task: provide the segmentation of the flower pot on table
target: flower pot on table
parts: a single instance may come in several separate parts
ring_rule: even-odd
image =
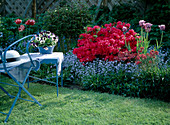
[[[50,46],[52,47],[38,47],[40,53],[43,54],[52,54],[55,46]]]

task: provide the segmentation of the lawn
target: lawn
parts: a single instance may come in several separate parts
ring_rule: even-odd
[[[168,103],[156,100],[144,99],[124,97],[105,93],[101,93],[89,91],[85,91],[74,89],[64,88],[59,88],[59,97],[57,97],[56,92],[56,87],[43,84],[45,85],[35,83],[31,83],[29,90],[34,96],[42,105],[40,108],[37,104],[35,104],[21,100],[18,101],[8,120],[8,124],[17,125],[37,125],[41,124],[47,125],[45,124],[51,125],[55,124],[60,125],[75,125],[75,124],[79,125],[92,124],[97,125],[114,124],[118,124],[122,125],[126,124],[130,125],[131,124],[160,124],[166,125],[170,124],[170,104]],[[7,105],[12,103],[13,99],[8,98],[5,94],[0,91],[0,111],[7,112],[11,105]],[[3,120],[5,119],[5,115],[0,114],[0,124],[3,124]],[[8,88],[12,94],[17,93],[12,88]],[[22,97],[26,97],[28,96],[22,93]]]

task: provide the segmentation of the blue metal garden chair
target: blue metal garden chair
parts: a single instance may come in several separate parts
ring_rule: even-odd
[[[13,103],[8,113],[0,112],[1,113],[7,115],[5,121],[3,122],[7,122],[8,119],[18,99],[22,99],[23,100],[37,103],[40,107],[42,105],[34,98],[32,94],[28,92],[28,91],[24,86],[25,82],[26,83],[28,77],[32,69],[33,70],[37,71],[38,70],[40,66],[40,62],[37,60],[33,60],[31,56],[30,55],[29,50],[30,42],[34,40],[35,39],[34,35],[29,35],[25,37],[24,37],[17,41],[12,44],[6,48],[4,52],[0,51],[0,55],[2,63],[0,65],[0,73],[7,73],[14,81],[17,85],[13,84],[5,83],[0,80],[0,84],[4,84],[4,85],[0,85],[0,90],[2,90],[7,95],[11,98],[15,98]],[[28,39],[32,39],[28,41],[26,45],[26,51],[27,59],[25,61],[7,62],[6,55],[7,54],[9,49],[20,42],[21,41],[25,40]],[[23,79],[21,80],[18,79],[11,71],[17,67],[21,67],[19,68],[25,69],[25,74]],[[17,87],[19,88],[18,93],[14,96],[9,93],[5,88],[5,85],[11,85],[9,86]],[[33,100],[24,99],[20,97],[21,93],[21,91],[23,91]],[[27,64],[27,65],[24,64],[28,63]]]
[[[30,42],[34,40],[35,39],[34,35],[29,35],[15,42],[6,48],[4,52],[0,51],[1,62],[0,63],[0,73],[7,73],[14,81],[17,85],[1,82],[1,78],[0,80],[0,84],[5,84],[3,85],[4,86],[0,85],[0,90],[1,90],[7,95],[12,98],[16,98],[15,99],[8,113],[0,112],[1,113],[7,115],[5,121],[6,123],[18,99],[22,99],[23,100],[37,103],[40,107],[41,105],[28,91],[24,86],[27,80],[28,86],[29,89],[29,82],[34,82],[32,81],[29,81],[29,78],[36,79],[35,81],[39,81],[39,80],[55,84],[57,88],[57,97],[58,95],[58,74],[60,74],[61,78],[61,86],[63,86],[63,78],[62,63],[64,59],[63,53],[61,52],[55,52],[51,54],[30,53],[29,54],[29,50]],[[32,70],[33,70],[37,71],[40,67],[41,62],[42,63],[46,63],[47,64],[51,63],[56,65],[56,75],[50,78],[42,79],[32,76],[29,75],[31,71]],[[19,44],[21,41],[32,38],[28,41],[26,45],[26,53],[20,56],[19,60],[15,59],[15,60],[15,61],[11,62],[8,60],[14,60],[14,59],[7,59],[7,56],[9,52],[9,50],[17,44],[18,44],[21,46],[23,44]],[[15,87],[20,87],[16,96],[11,95],[6,89],[5,91],[4,85],[9,85]],[[21,96],[21,92],[22,90],[32,98],[32,100],[24,99],[19,96]],[[48,80],[52,78],[56,78],[56,82],[50,81]],[[61,71],[61,75],[60,73]]]

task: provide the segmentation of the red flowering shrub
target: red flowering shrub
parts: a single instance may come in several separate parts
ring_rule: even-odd
[[[116,60],[121,61],[129,61],[133,59],[137,56],[136,49],[137,40],[139,37],[136,32],[132,29],[129,29],[130,28],[130,24],[128,23],[123,23],[119,21],[119,22],[112,24],[113,23],[107,24],[105,24],[104,27],[97,26],[91,27],[87,27],[86,29],[86,33],[84,33],[80,34],[78,42],[78,47],[80,48],[76,48],[73,50],[73,54],[77,55],[77,58],[79,58],[80,62],[87,62],[92,61],[97,58],[112,61]],[[129,45],[130,50],[126,49],[128,48]],[[125,30],[126,32],[128,28],[128,30],[129,31],[125,33]]]

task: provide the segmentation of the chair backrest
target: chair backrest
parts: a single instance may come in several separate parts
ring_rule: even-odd
[[[2,63],[2,60],[1,62],[2,56],[3,50],[4,49],[0,48],[0,63]]]
[[[29,35],[27,36],[26,36],[18,40],[7,47],[3,52],[1,51],[0,50],[1,61],[2,63],[0,65],[0,72],[6,72],[14,81],[14,79],[19,81],[22,82],[25,78],[28,72],[30,72],[30,70],[35,70],[35,71],[39,69],[40,65],[40,62],[39,61],[34,59],[34,61],[32,58],[29,52],[30,43],[35,39],[35,35]],[[20,56],[20,60],[12,62],[7,62],[8,58],[7,60],[7,55],[10,49],[13,48],[14,45],[20,44],[21,40],[22,41],[25,40],[27,41],[26,47],[26,51],[25,54]],[[26,40],[29,39],[28,41]]]
[[[35,64],[34,62],[33,64],[33,61],[29,53],[30,42],[34,40],[35,39],[35,35],[30,35],[26,36],[16,41],[10,45],[4,50],[3,55],[1,50],[1,59],[3,63],[4,70],[7,72],[8,72],[8,70],[6,66],[6,57],[7,51],[11,49],[12,47],[20,42],[29,38],[32,38],[27,42],[26,46],[26,50],[25,54],[26,52],[28,56],[31,63],[32,67],[36,67]]]

